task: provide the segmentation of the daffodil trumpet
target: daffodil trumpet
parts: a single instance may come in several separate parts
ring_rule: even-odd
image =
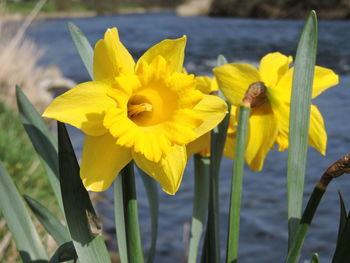
[[[102,191],[107,189],[119,173],[131,160],[147,174],[159,182],[166,193],[175,194],[180,186],[187,160],[187,153],[186,146],[211,130],[224,118],[228,107],[223,100],[215,96],[206,95],[195,89],[196,83],[194,76],[183,73],[184,52],[186,41],[186,37],[170,40],[164,40],[146,51],[136,63],[128,51],[120,41],[117,28],[107,29],[103,39],[97,42],[94,51],[93,63],[94,81],[87,82],[80,84],[71,90],[56,98],[43,114],[44,117],[51,118],[70,124],[83,131],[86,135],[83,149],[80,175],[84,185],[90,191]]]

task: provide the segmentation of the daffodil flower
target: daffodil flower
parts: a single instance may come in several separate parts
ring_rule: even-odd
[[[187,153],[188,157],[189,157],[194,154],[199,154],[204,157],[209,157],[210,155],[210,149],[211,139],[210,132],[207,132],[195,140],[191,142],[187,145]],[[197,76],[196,79],[196,89],[206,95],[215,95],[218,91],[218,85],[216,80],[215,77],[213,78],[206,76]]]
[[[257,82],[263,82],[267,89],[267,97],[264,102],[251,110],[251,115],[249,119],[249,129],[245,157],[246,161],[251,169],[258,171],[262,169],[265,157],[270,149],[272,149],[276,142],[279,146],[279,150],[282,151],[288,148],[289,117],[293,70],[290,66],[293,57],[289,57],[277,52],[268,54],[261,59],[258,69],[248,64],[238,63],[227,64],[214,69],[214,73],[217,79],[220,89],[233,106],[238,107],[241,103],[246,91],[251,84]],[[312,104],[311,109],[309,136],[309,145],[317,149],[320,153],[324,155],[326,151],[327,134],[326,133],[322,116],[317,107]],[[312,98],[314,98],[328,88],[338,84],[338,76],[331,70],[323,67],[315,66],[315,71],[313,85]],[[231,158],[234,158],[235,129],[237,112],[232,111],[230,126],[225,147],[224,155]]]
[[[211,130],[222,120],[227,109],[224,101],[217,97],[205,95],[195,89],[195,76],[182,73],[186,37],[172,40],[165,40],[146,51],[136,64],[128,51],[120,41],[117,28],[107,29],[103,39],[99,40],[95,46],[93,63],[94,81],[86,82],[78,85],[71,90],[56,98],[43,114],[44,117],[51,118],[70,124],[83,131],[86,135],[83,149],[80,173],[84,186],[90,191],[103,191],[109,187],[122,168],[132,160],[145,172],[160,183],[164,191],[170,194],[175,194],[179,187],[187,160],[185,145]]]

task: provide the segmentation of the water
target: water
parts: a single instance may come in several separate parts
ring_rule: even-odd
[[[218,54],[223,54],[231,61],[244,61],[257,65],[260,58],[266,53],[275,51],[294,56],[297,41],[304,21],[280,20],[262,20],[198,17],[192,18],[180,18],[169,12],[158,13],[96,17],[92,18],[47,20],[36,24],[30,29],[30,35],[41,47],[45,47],[47,52],[41,62],[44,65],[57,64],[66,76],[80,82],[88,80],[88,76],[70,39],[66,24],[70,20],[82,29],[93,44],[102,37],[106,28],[115,26],[119,28],[121,39],[136,59],[151,46],[165,38],[176,38],[186,34],[188,38],[185,64],[189,72],[200,74],[210,74]],[[240,262],[259,262],[263,263],[282,262],[286,254],[287,243],[286,180],[286,170],[287,152],[271,151],[266,159],[264,170],[260,173],[255,173],[247,169],[244,181],[240,243]],[[330,163],[350,151],[350,126],[348,122],[350,107],[350,23],[341,21],[320,21],[319,26],[319,42],[317,64],[334,69],[340,76],[340,85],[325,92],[314,101],[324,116],[328,138],[327,156],[323,156],[313,149],[309,148],[305,193],[306,201],[309,196],[316,181]],[[186,244],[184,236],[191,220],[193,179],[192,173],[193,167],[190,161],[180,189],[176,196],[169,196],[160,192],[160,224],[156,262],[183,262]],[[320,205],[306,241],[301,262],[311,258],[312,252],[318,252],[322,262],[329,262],[334,250],[338,225],[339,209],[337,190],[341,190],[348,205],[350,201],[350,180],[345,175],[331,184]],[[222,244],[225,242],[229,197],[230,176],[232,165],[230,160],[224,159],[220,181],[220,192]],[[146,196],[141,183],[138,181],[139,208],[144,248],[148,248],[150,239],[150,223]],[[112,191],[106,191],[107,199],[97,207],[99,211],[105,218],[104,231],[114,234],[112,199]],[[76,151],[81,151],[83,136],[72,129]]]

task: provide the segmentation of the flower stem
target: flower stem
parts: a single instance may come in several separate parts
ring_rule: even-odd
[[[127,242],[128,260],[129,263],[140,263],[144,262],[140,233],[140,228],[138,218],[137,200],[136,193],[135,178],[134,173],[133,162],[130,162],[122,171],[122,178],[123,196],[124,202],[125,224],[126,238]]]
[[[198,154],[194,155],[194,167],[195,171],[194,182],[194,194],[193,211],[191,229],[191,236],[189,248],[188,263],[197,263],[198,249],[199,245],[204,226],[207,219],[209,192],[210,163],[210,159],[207,157],[203,157]]]
[[[244,170],[244,156],[245,152],[246,142],[248,127],[248,122],[250,110],[250,106],[244,103],[241,107],[240,105],[236,140],[235,151],[235,158],[233,171],[233,175],[231,187],[230,205],[229,218],[229,222],[227,244],[227,248],[226,263],[236,263],[238,259],[238,245],[239,235],[240,217],[241,197],[243,180]]]

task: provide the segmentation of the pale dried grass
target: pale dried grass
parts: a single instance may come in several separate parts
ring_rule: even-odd
[[[44,68],[37,65],[44,52],[41,48],[40,50],[35,43],[25,37],[25,32],[39,11],[41,7],[46,1],[43,0],[38,2],[37,6],[24,22],[17,27],[9,26],[4,19],[4,9],[0,7],[0,100],[4,101],[6,105],[13,108],[16,104],[15,91],[15,86],[19,85],[36,108],[41,112],[52,100],[52,89],[64,89],[73,87],[76,83],[63,77],[61,73],[57,67],[53,67]]]

